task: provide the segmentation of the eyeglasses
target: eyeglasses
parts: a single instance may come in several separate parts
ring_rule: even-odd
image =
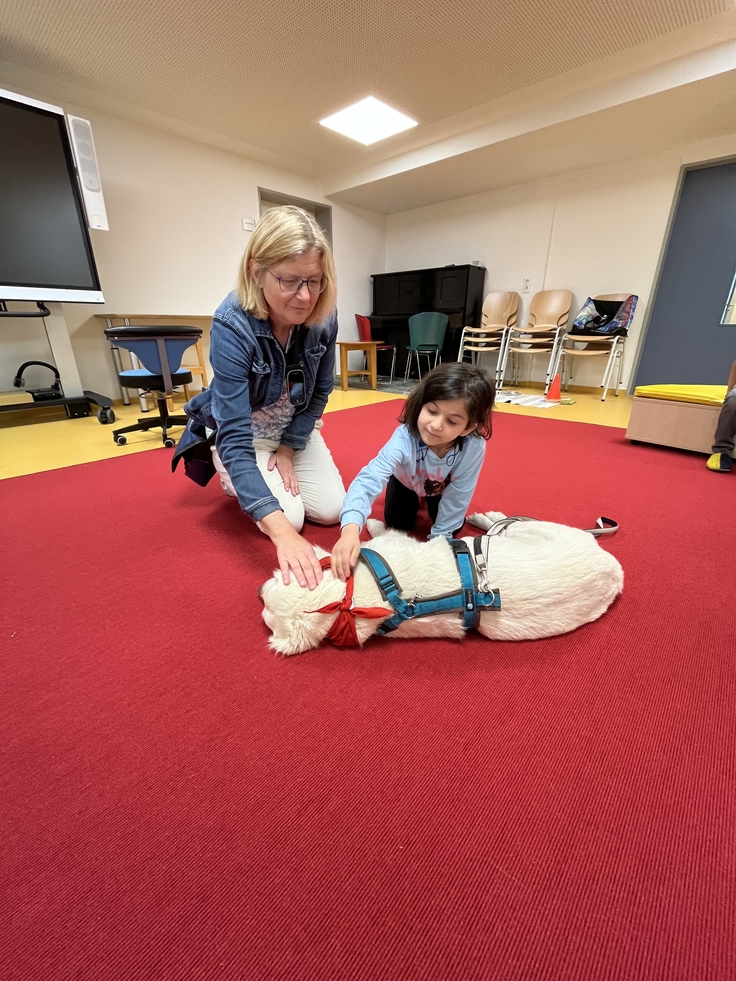
[[[309,292],[313,295],[318,295],[326,288],[327,282],[325,276],[302,279],[298,277],[280,277],[267,270],[278,282],[282,292],[289,294],[296,294],[301,290],[302,286],[306,284]]]

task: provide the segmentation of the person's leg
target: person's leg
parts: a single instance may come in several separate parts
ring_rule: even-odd
[[[442,494],[427,496],[427,508],[429,516],[433,525],[436,521],[440,502]],[[451,534],[453,538],[457,538],[462,530],[463,524]]]
[[[706,464],[709,469],[720,472],[729,472],[732,468],[731,455],[734,449],[734,439],[736,435],[736,388],[732,388],[727,394],[720,413],[712,447],[712,453]]]
[[[237,496],[230,478],[214,446],[212,446],[211,451],[214,466],[219,476],[222,490],[230,497],[236,498]]]
[[[414,528],[419,507],[419,497],[414,491],[406,487],[392,475],[387,483],[384,511],[384,519],[387,527],[408,532]]]
[[[294,528],[300,532],[304,523],[305,511],[301,496],[294,496],[285,489],[282,478],[277,469],[269,471],[267,465],[270,457],[279,444],[274,441],[255,439],[253,443],[256,453],[256,461],[263,478],[272,494],[276,497],[285,515]],[[223,491],[229,496],[237,497],[236,493],[231,480],[214,447],[212,451],[213,462],[218,473]]]
[[[284,486],[283,480],[277,468],[268,471],[268,461],[279,445],[277,441],[262,439],[254,439],[253,443],[256,453],[256,461],[263,478],[272,494],[276,497],[283,512],[296,531],[301,532],[305,517],[305,506],[301,495],[293,496]]]
[[[294,469],[298,482],[306,516],[311,521],[318,524],[331,525],[338,523],[346,492],[342,479],[319,429],[315,429],[310,436],[305,449],[294,454]]]

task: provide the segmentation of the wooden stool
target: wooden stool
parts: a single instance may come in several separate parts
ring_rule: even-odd
[[[348,376],[369,374],[371,386],[376,391],[378,387],[377,380],[377,348],[382,343],[378,341],[337,341],[340,352],[340,367],[341,387],[344,392],[348,389]],[[366,354],[367,361],[367,370],[348,370],[348,354],[353,351],[360,351]]]

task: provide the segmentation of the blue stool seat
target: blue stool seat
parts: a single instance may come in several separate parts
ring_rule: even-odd
[[[119,373],[119,381],[122,386],[127,388],[148,390],[154,392],[165,392],[165,380],[163,375],[153,373],[145,369],[129,369]],[[192,375],[190,371],[185,369],[180,369],[171,373],[172,385],[177,386],[192,383]]]

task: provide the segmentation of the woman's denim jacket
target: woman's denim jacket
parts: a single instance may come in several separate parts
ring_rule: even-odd
[[[277,402],[282,392],[286,367],[285,356],[267,321],[259,320],[240,306],[235,294],[231,293],[214,313],[209,357],[215,377],[209,388],[188,402],[184,408],[191,421],[179,442],[172,467],[194,447],[205,439],[204,427],[216,430],[215,443],[217,452],[231,479],[242,509],[256,522],[280,508],[278,501],[270,492],[257,466],[251,424],[251,411]],[[321,418],[334,384],[337,315],[333,312],[323,323],[314,325],[307,331],[300,363],[305,375],[306,403],[298,408],[280,439],[281,445],[298,450],[304,449],[317,421]],[[195,479],[205,484],[214,473],[214,466],[202,480],[201,472]]]

